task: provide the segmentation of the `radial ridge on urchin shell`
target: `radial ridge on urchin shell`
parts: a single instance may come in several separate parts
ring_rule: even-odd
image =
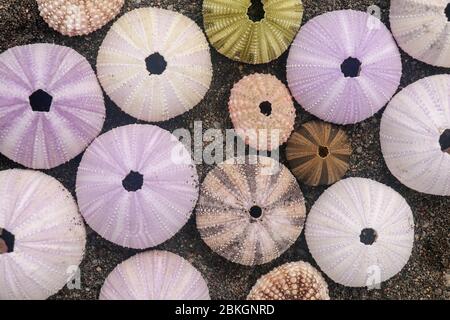
[[[54,178],[36,171],[13,169],[0,172],[0,300],[45,299],[56,293],[70,280],[71,272],[75,272],[83,257],[86,239],[86,235],[84,225],[75,202],[68,190]]]
[[[400,83],[402,68],[400,53],[390,32],[382,22],[368,13],[351,10],[341,10],[323,14],[310,20],[302,27],[290,49],[287,65],[287,78],[290,90],[297,101],[305,110],[325,121],[340,124],[353,124],[364,120],[372,116],[382,108],[391,98],[395,93]]]
[[[304,197],[295,178],[286,167],[271,158],[260,156],[249,156],[228,159],[209,172],[202,184],[196,215],[197,227],[203,240],[214,251],[223,257],[233,262],[249,266],[267,263],[278,257],[290,247],[298,238],[302,230],[306,211]]]
[[[98,137],[85,152],[78,169],[76,184],[76,192],[81,213],[91,228],[107,240],[125,247],[140,249],[155,246],[167,240],[177,233],[189,219],[198,197],[198,178],[196,168],[188,150],[170,132],[151,125],[127,125],[112,130]]]
[[[385,111],[381,121],[380,136],[382,152],[387,165],[393,175],[408,187],[423,193],[445,196],[450,196],[450,101],[449,97],[450,87],[450,75],[434,75],[420,80],[406,87],[392,99]]]
[[[37,0],[37,2],[40,14],[50,27],[64,35],[69,36],[78,36],[87,35],[101,28],[117,16],[124,4],[124,0]]]
[[[319,198],[313,206],[306,221],[305,234],[308,247],[313,257],[322,271],[326,273],[333,281],[349,287],[374,287],[396,275],[406,264],[412,252],[414,237],[414,223],[411,209],[403,197],[391,188],[373,180],[361,178],[348,178],[338,182],[326,190]]]
[[[118,265],[110,274],[102,287],[99,299],[102,300],[210,300],[207,284],[201,274],[188,261],[177,255],[167,251],[147,251],[149,252],[139,253]]]
[[[392,0],[390,8],[390,23],[393,34],[399,45],[403,50],[414,58],[429,64],[436,66],[450,68],[450,3],[446,0],[428,0],[424,1],[412,0]]]
[[[261,277],[253,287],[247,298],[249,300],[329,300],[328,286],[319,271],[306,262],[300,261],[283,264]]]
[[[194,21],[183,15],[175,12],[162,9],[148,7],[137,9],[127,13],[115,22],[101,45],[97,60],[98,77],[104,89],[110,98],[125,112],[138,119],[151,122],[165,121],[182,114],[196,106],[203,98],[207,92],[212,80],[212,66],[208,43],[202,31]]]
[[[282,144],[286,142],[294,128],[296,112],[292,98],[288,90],[284,84],[273,75],[265,74],[253,74],[245,77],[235,84],[232,89],[228,107],[233,124],[237,134],[248,144],[253,148],[259,150],[272,150],[277,148]]]
[[[34,44],[12,48],[0,54],[0,152],[12,160],[26,167],[36,169],[49,169],[65,163],[72,159],[82,152],[101,131],[105,117],[105,108],[103,94],[95,74],[87,60],[71,48],[50,44]]]

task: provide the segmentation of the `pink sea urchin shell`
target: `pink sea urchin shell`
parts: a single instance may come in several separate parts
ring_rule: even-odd
[[[380,110],[391,98],[398,88],[402,72],[402,67],[400,54],[395,42],[388,29],[377,18],[366,13],[352,10],[345,10],[326,13],[314,18],[304,25],[298,34],[290,50],[287,65],[287,77],[290,89],[294,97],[304,109],[323,120],[339,124],[350,124],[362,121],[370,117]]]
[[[156,8],[140,8],[127,13],[116,22],[108,33],[99,51],[97,62],[99,80],[106,92],[117,105],[125,112],[141,120],[152,122],[168,120],[184,113],[196,106],[203,98],[208,90],[212,79],[212,66],[208,43],[202,31],[195,22],[187,17],[175,12]]]
[[[245,77],[235,84],[232,90],[229,105],[230,115],[236,131],[247,144],[258,150],[272,150],[277,148],[282,144],[286,142],[294,128],[295,116],[296,116],[295,109],[290,93],[284,84],[273,75],[258,74],[254,74]]]
[[[209,247],[217,253],[233,262],[251,266],[267,263],[278,257],[290,247],[298,238],[302,230],[306,211],[303,195],[295,178],[286,167],[271,158],[259,156],[231,158],[220,164],[207,175],[202,185],[196,216],[197,226],[202,238]]]
[[[130,125],[114,129],[97,138],[86,151],[79,166],[76,185],[76,191],[81,212],[88,224],[104,238],[122,246],[140,249],[158,245],[173,236],[188,220],[198,198],[198,178],[195,166],[187,150],[170,132],[151,125]]]
[[[107,278],[101,290],[99,300],[209,300],[210,298],[207,285],[201,274],[186,260],[175,254],[165,251],[149,251],[134,256],[117,266]]]
[[[94,72],[86,59],[75,51],[66,47],[50,44],[33,44],[10,49],[0,55],[0,152],[9,158],[27,167],[37,169],[47,169],[55,167],[69,161],[83,151],[87,146],[101,131],[105,117],[105,109],[103,95]]]
[[[39,10],[40,14],[50,27],[64,35],[73,36],[87,35],[101,28],[115,17],[120,12],[125,0],[37,0]]]
[[[7,299],[45,299],[54,294],[62,288],[70,278],[72,272],[76,270],[83,257],[86,239],[85,228],[76,204],[72,196],[56,179],[37,171],[13,169],[0,172],[0,243],[4,243],[3,250],[0,244],[0,300]]]

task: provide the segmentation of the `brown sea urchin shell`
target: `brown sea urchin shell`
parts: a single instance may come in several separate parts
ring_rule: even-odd
[[[328,287],[320,272],[306,262],[300,261],[285,264],[276,268],[260,278],[252,289],[247,298],[249,300],[329,300]]]
[[[249,266],[267,263],[281,255],[285,251],[294,243],[301,233],[305,219],[305,204],[303,195],[295,178],[286,167],[271,158],[253,156],[230,159],[220,164],[207,175],[202,185],[199,203],[197,210],[197,226],[202,238],[211,249],[220,255],[233,262]]]
[[[293,133],[287,144],[286,155],[293,173],[298,179],[311,186],[324,185],[332,184],[342,178],[349,168],[349,162],[352,150],[346,134],[342,129],[328,123],[316,121],[312,121],[305,124],[297,131]]]
[[[64,35],[71,36],[79,36],[89,34],[101,28],[114,18],[120,12],[125,0],[37,0],[40,14],[50,27]]]
[[[293,131],[296,113],[292,98],[286,86],[279,80],[275,76],[267,74],[253,74],[245,77],[235,84],[231,92],[229,103],[229,109],[231,118],[235,129],[238,135],[249,145],[253,148],[259,150],[272,150],[278,148],[281,144],[285,143]]]

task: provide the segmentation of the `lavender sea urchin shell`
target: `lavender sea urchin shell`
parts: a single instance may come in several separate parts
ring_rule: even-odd
[[[329,300],[328,287],[320,272],[306,262],[300,261],[285,264],[276,268],[260,278],[252,289],[247,298],[249,300]]]
[[[56,179],[36,171],[15,169],[0,172],[0,300],[7,299],[45,299],[60,290],[66,283],[70,277],[71,268],[77,268],[83,256],[86,238],[84,225],[75,202],[70,194]]]
[[[245,265],[255,265],[267,263],[279,256],[293,244],[301,233],[305,218],[305,204],[303,195],[294,176],[290,173],[288,169],[271,158],[251,156],[247,158],[242,157],[230,159],[220,164],[209,173],[202,184],[196,219],[198,229],[202,238],[212,250],[231,261]]]
[[[27,167],[37,169],[47,169],[55,167],[69,161],[83,151],[87,146],[101,131],[105,117],[105,109],[103,95],[94,72],[86,59],[70,48],[49,44],[33,44],[10,49],[0,55],[0,152],[9,158]]]
[[[384,158],[389,169],[403,184],[417,191],[435,195],[450,196],[450,102],[449,98],[450,86],[450,75],[437,75],[422,79],[406,87],[391,100],[382,117],[380,133],[381,145]]]
[[[123,246],[140,249],[158,245],[173,236],[188,220],[198,198],[198,179],[195,166],[187,150],[170,132],[151,125],[129,125],[114,129],[97,138],[86,151],[79,166],[76,185],[76,191],[81,212],[87,222],[95,231],[108,240]]]
[[[122,110],[136,118],[151,122],[167,120],[182,114],[191,109],[201,101],[208,90],[212,79],[212,66],[208,43],[202,31],[194,21],[178,13],[156,8],[140,8],[127,13],[116,22],[108,33],[99,51],[97,62],[99,80],[106,92],[111,98]]]
[[[40,13],[44,20],[48,23],[50,27],[64,35],[73,36],[87,35],[101,28],[115,17],[120,12],[125,0],[37,0]]]
[[[338,182],[326,190],[313,206],[308,216],[305,232],[307,244],[313,257],[321,269],[335,282],[352,287],[374,286],[390,278],[399,272],[407,262],[411,254],[414,238],[414,223],[411,209],[401,195],[390,188],[382,184],[369,179],[357,178],[349,178]]]
[[[100,296],[100,300],[209,300],[210,298],[207,285],[201,274],[187,261],[175,254],[165,251],[150,251],[142,253],[136,255],[117,266],[111,273],[106,280],[101,290]]]
[[[255,74],[245,77],[235,84],[232,90],[229,105],[230,115],[235,129],[242,139],[252,147],[258,150],[272,150],[277,148],[282,144],[286,142],[294,127],[296,113],[292,98],[288,90],[284,84],[274,76],[261,74]]]
[[[311,20],[301,28],[290,50],[287,65],[287,77],[290,89],[294,97],[305,110],[325,121],[340,124],[350,124],[362,121],[372,116],[378,111],[389,101],[396,91],[399,85],[402,72],[402,67],[400,53],[392,36],[387,28],[376,18],[366,13],[350,10],[345,10],[326,13]]]

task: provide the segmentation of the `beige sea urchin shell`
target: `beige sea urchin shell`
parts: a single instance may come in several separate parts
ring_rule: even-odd
[[[286,86],[279,80],[275,76],[267,74],[253,74],[245,77],[235,84],[231,92],[229,107],[230,114],[235,130],[242,139],[253,148],[260,150],[272,150],[277,148],[282,144],[286,142],[294,128],[296,112],[292,98]]]
[[[247,298],[249,300],[329,300],[328,289],[328,285],[318,270],[313,267],[307,262],[300,261],[285,264],[276,268],[259,279],[252,289]]]
[[[305,204],[302,192],[295,178],[288,169],[271,158],[259,156],[231,158],[220,164],[209,173],[202,184],[199,204],[197,210],[197,226],[202,238],[213,251],[233,262],[249,266],[267,263],[281,255],[285,251],[296,241],[302,230],[305,219]]]
[[[37,0],[40,14],[50,27],[64,35],[71,36],[79,36],[89,34],[101,28],[114,18],[120,12],[125,0]]]

